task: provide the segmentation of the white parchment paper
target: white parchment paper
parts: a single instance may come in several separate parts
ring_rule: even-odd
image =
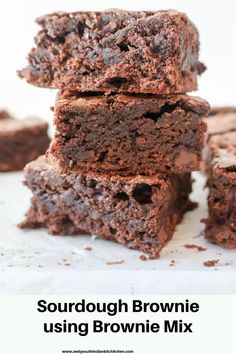
[[[89,236],[68,237],[47,235],[46,230],[37,230],[23,231],[18,229],[17,225],[22,219],[29,205],[31,193],[21,183],[23,173],[5,173],[0,175],[0,294],[162,294],[236,294],[236,250],[225,250],[206,242],[203,237],[204,224],[199,221],[207,215],[207,191],[204,187],[205,179],[200,173],[194,174],[195,182],[191,199],[199,203],[198,208],[186,214],[182,223],[178,226],[173,238],[163,250],[159,260],[142,261],[140,257],[141,253],[127,249],[117,244]],[[184,244],[197,244],[207,249],[201,252],[195,249],[185,249]],[[204,261],[218,259],[219,263],[214,267],[208,268],[203,265]]]

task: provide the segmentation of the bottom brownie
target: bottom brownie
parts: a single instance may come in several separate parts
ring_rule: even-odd
[[[158,258],[160,250],[172,236],[177,223],[181,221],[183,214],[191,205],[188,198],[191,188],[191,178],[189,174],[167,176],[159,174],[151,177],[136,176],[132,177],[125,177],[93,174],[79,175],[75,173],[63,174],[60,170],[56,161],[48,160],[43,156],[27,165],[25,169],[25,184],[33,191],[32,204],[25,221],[20,224],[20,228],[30,228],[47,227],[50,234],[67,234],[67,235],[84,233],[95,234],[105,239],[115,241],[129,248],[147,252],[153,258]]]

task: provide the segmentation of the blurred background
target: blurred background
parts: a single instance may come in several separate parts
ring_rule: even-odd
[[[19,118],[29,115],[37,115],[51,122],[52,114],[49,108],[54,104],[55,90],[42,89],[31,86],[17,77],[16,71],[26,65],[26,57],[33,44],[33,38],[39,29],[34,22],[35,18],[47,13],[56,11],[99,10],[110,8],[119,8],[131,10],[143,10],[174,9],[185,12],[200,30],[201,48],[200,59],[207,66],[207,70],[199,80],[199,90],[192,94],[200,96],[206,99],[213,105],[236,105],[236,47],[235,43],[236,27],[236,0],[208,0],[204,1],[184,0],[154,0],[137,1],[117,0],[101,1],[89,0],[85,1],[69,0],[46,1],[20,0],[0,1],[0,43],[1,47],[0,70],[1,89],[0,100],[0,107],[8,109]]]

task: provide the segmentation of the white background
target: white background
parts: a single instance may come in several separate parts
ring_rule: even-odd
[[[1,85],[0,106],[9,108],[18,118],[26,114],[37,114],[50,121],[53,113],[49,111],[49,106],[53,105],[55,92],[30,86],[16,77],[16,70],[22,68],[26,63],[25,57],[32,46],[32,40],[38,29],[33,20],[38,16],[58,10],[70,11],[83,10],[97,10],[116,7],[135,10],[148,9],[165,9],[172,8],[186,12],[199,29],[201,41],[201,60],[207,65],[208,69],[199,81],[199,90],[197,94],[208,100],[211,104],[218,105],[222,104],[231,105],[236,104],[236,47],[235,43],[236,27],[236,1],[232,0],[144,0],[117,0],[101,1],[89,0],[85,1],[71,0],[42,0],[38,1],[28,0],[1,0],[0,5],[0,43],[1,47],[0,66],[0,79]]]
[[[200,311],[196,313],[149,313],[121,313],[114,317],[105,314],[91,313],[37,313],[37,303],[40,298],[23,296],[19,297],[1,297],[0,312],[5,321],[0,321],[0,331],[1,335],[0,352],[4,354],[43,354],[61,354],[61,350],[134,350],[134,354],[155,354],[159,353],[192,354],[235,354],[235,318],[236,314],[235,301],[235,296],[225,297],[221,296],[209,297],[205,296],[183,297],[172,296],[158,297],[134,297],[145,302],[184,302],[186,298],[191,302],[198,302],[200,306]],[[193,322],[193,333],[165,333],[161,332],[149,334],[123,334],[122,332],[114,334],[99,333],[95,334],[91,333],[85,337],[81,337],[77,334],[43,334],[43,322],[62,322],[65,318],[69,322],[91,322],[95,319],[105,322],[145,322],[146,318],[153,322],[158,322],[162,324],[164,320],[181,319],[186,322]],[[108,302],[116,301],[120,298],[124,301],[131,302],[133,297],[85,297],[87,302]],[[48,302],[79,302],[81,297],[44,297]]]

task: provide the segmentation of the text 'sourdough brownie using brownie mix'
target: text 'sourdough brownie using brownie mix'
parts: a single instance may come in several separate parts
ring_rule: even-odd
[[[56,135],[49,150],[58,158],[59,164],[64,171],[72,170],[117,173],[121,175],[133,175],[137,174],[152,175],[158,172],[184,173],[199,170],[206,126],[201,118],[208,112],[209,106],[206,101],[185,95],[156,96],[152,95],[133,95],[118,94],[110,96],[86,96],[69,94],[68,98],[65,94],[59,97],[54,108],[55,117]]]
[[[44,156],[26,166],[25,173],[25,184],[33,191],[32,205],[25,221],[21,224],[21,228],[47,227],[51,234],[78,234],[83,233],[96,234],[105,239],[112,240],[130,248],[149,253],[151,257],[155,258],[159,256],[159,252],[173,234],[176,224],[181,221],[184,212],[191,207],[188,196],[191,191],[191,181],[190,174],[184,174],[168,176],[161,174],[157,174],[153,176],[141,176],[123,177],[116,175],[89,173],[85,174],[71,173],[62,173],[55,160],[48,161]]]
[[[228,108],[213,110],[210,117],[206,119],[208,126],[208,144],[207,142],[208,153],[206,165],[209,176],[208,179],[209,195],[208,199],[209,215],[206,224],[205,235],[208,240],[223,247],[230,248],[236,248],[236,109]]]
[[[197,75],[202,73],[205,69],[204,65],[200,63],[198,58],[199,48],[199,38],[197,29],[185,14],[173,10],[152,12],[134,12],[119,10],[109,10],[102,12],[55,13],[39,18],[36,22],[42,27],[35,38],[36,48],[33,48],[28,57],[29,65],[19,73],[21,77],[25,78],[28,82],[37,86],[73,90],[84,92],[88,91],[113,92],[127,92],[163,94],[180,93],[196,90],[197,86]]]

